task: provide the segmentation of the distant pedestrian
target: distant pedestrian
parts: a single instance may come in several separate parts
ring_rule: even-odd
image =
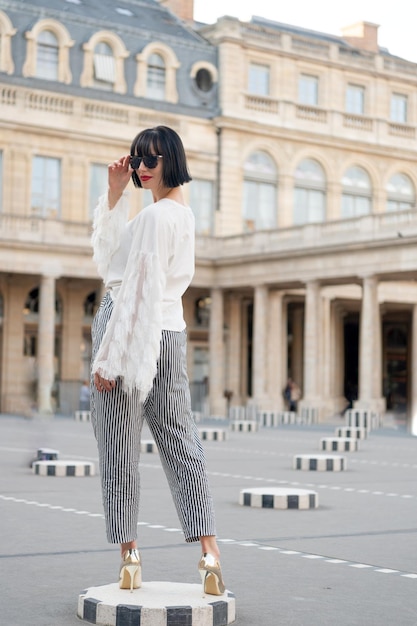
[[[301,396],[301,390],[300,388],[295,381],[292,381],[290,396],[290,411],[297,413],[298,405],[298,401],[300,400]]]
[[[288,378],[286,386],[283,393],[287,406],[288,410],[292,412],[297,412],[298,402],[301,397],[301,390],[299,386],[291,379],[293,378]]]
[[[79,410],[84,411],[89,411],[90,409],[90,386],[88,381],[84,380],[81,386],[79,396]]]
[[[283,391],[283,394],[286,405],[288,410],[289,410],[291,397],[291,389],[292,379],[288,377],[286,385]]]

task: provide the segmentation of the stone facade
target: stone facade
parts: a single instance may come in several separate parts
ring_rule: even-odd
[[[346,407],[345,394],[359,407],[382,412],[386,408],[407,414],[411,428],[415,411],[412,350],[415,328],[412,322],[416,296],[416,171],[415,123],[417,119],[415,65],[392,56],[377,45],[377,25],[364,23],[345,29],[342,37],[329,36],[255,18],[248,24],[227,16],[200,31],[219,48],[220,116],[216,121],[220,129],[220,198],[213,240],[205,242],[205,254],[216,260],[215,285],[224,295],[225,327],[229,329],[225,352],[229,370],[225,379],[236,403],[245,403],[248,396],[264,410],[279,410],[283,404],[282,390],[289,375],[303,388],[299,410],[317,410],[322,420]],[[272,166],[259,185],[273,181],[275,194],[271,218],[275,227],[265,228],[244,219],[251,173],[247,168],[253,154],[263,155]],[[356,194],[346,181],[352,167],[366,173],[368,193],[367,209],[349,213],[346,206]],[[231,348],[234,323],[241,327],[240,360],[248,366],[237,383]],[[315,208],[307,194],[322,193],[322,215],[298,215],[300,186],[308,206]],[[395,202],[392,184],[400,178],[407,183],[411,194],[409,203]],[[308,182],[299,165],[308,162],[318,164],[323,183]],[[399,100],[406,109],[398,117],[394,108]],[[236,299],[241,298],[241,312],[236,312]],[[220,385],[210,393],[219,399]],[[251,82],[251,71],[259,77]],[[310,182],[315,176],[311,166]]]
[[[417,430],[413,417],[417,409],[417,375],[414,368],[417,252],[416,173],[417,65],[394,57],[378,46],[376,25],[365,23],[346,28],[340,38],[255,18],[249,24],[227,16],[210,25],[192,24],[192,2],[129,1],[121,7],[104,0],[99,18],[81,1],[49,0],[33,3],[0,0],[0,153],[1,157],[0,286],[2,305],[0,386],[2,412],[73,412],[80,383],[88,374],[91,320],[103,290],[91,260],[90,233],[94,173],[127,150],[138,129],[163,123],[174,127],[183,137],[193,178],[185,191],[197,217],[197,262],[195,278],[184,299],[189,338],[189,369],[194,409],[224,416],[228,405],[252,404],[264,410],[284,409],[283,389],[289,376],[303,389],[299,410],[316,410],[322,419],[345,408],[347,395],[360,407],[381,412],[385,407],[406,414],[412,431]],[[46,165],[60,168],[59,202],[37,201],[36,171]],[[148,201],[141,190],[131,193],[132,215]],[[44,191],[49,174],[42,169]]]

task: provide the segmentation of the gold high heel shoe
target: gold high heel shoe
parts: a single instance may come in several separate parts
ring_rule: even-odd
[[[209,553],[204,553],[199,561],[198,568],[201,576],[203,588],[203,592],[212,595],[222,595],[226,589],[223,579],[220,564],[218,560],[214,556]]]
[[[142,583],[140,552],[136,549],[128,549],[123,553],[119,577],[119,589],[130,589],[131,593],[135,589],[140,588]]]

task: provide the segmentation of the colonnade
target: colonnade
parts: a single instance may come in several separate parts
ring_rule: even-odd
[[[254,286],[252,292],[253,305],[251,387],[251,401],[264,410],[283,410],[283,391],[288,374],[288,349],[291,349],[291,375],[298,382],[302,382],[302,397],[300,408],[315,408],[323,419],[344,407],[344,350],[343,317],[345,313],[324,291],[325,284],[316,279],[305,282],[302,292],[305,303],[292,310],[292,339],[290,347],[288,340],[288,312],[294,291],[284,290],[263,284]],[[210,413],[225,414],[224,389],[233,391],[233,404],[245,403],[245,350],[248,340],[242,320],[244,313],[242,303],[248,301],[247,291],[242,297],[237,292],[215,288],[211,292],[212,304],[210,320],[210,397]],[[383,375],[381,311],[378,296],[378,276],[367,275],[355,279],[361,284],[362,296],[360,303],[359,364],[358,396],[354,407],[380,412],[386,410],[382,387]],[[414,308],[411,343],[413,351],[412,362],[417,362],[417,314]],[[412,406],[417,409],[417,368],[412,368]],[[296,296],[300,301],[300,289]]]
[[[6,413],[15,413],[31,416],[35,412],[42,415],[52,415],[55,410],[53,392],[57,380],[74,384],[80,383],[82,376],[82,347],[85,332],[89,334],[89,321],[85,319],[84,303],[88,294],[97,289],[100,281],[63,278],[54,273],[53,268],[48,268],[40,275],[36,276],[12,274],[0,276],[0,288],[4,304],[4,316],[2,320],[1,363],[1,410]],[[24,306],[29,294],[35,287],[39,288],[39,311],[24,311]],[[32,357],[24,352],[25,335],[28,330],[36,339],[36,348]],[[57,293],[62,306],[62,313],[56,309]],[[60,358],[56,353],[56,345],[60,346]]]
[[[245,290],[212,288],[209,333],[209,405],[211,415],[226,415],[225,389],[233,392],[232,404],[245,404],[249,399],[262,410],[280,410],[284,408],[283,389],[289,373],[303,387],[300,408],[315,408],[324,419],[344,406],[344,354],[343,317],[345,312],[332,295],[327,295],[324,282],[314,279],[305,283],[302,289],[290,290],[263,284]],[[80,348],[83,324],[83,301],[91,287],[78,281],[64,283],[53,273],[44,272],[40,279],[37,354],[36,359],[37,411],[42,414],[53,413],[51,393],[55,378],[55,342],[56,320],[55,303],[58,279],[63,299],[61,380],[77,380],[80,376]],[[360,312],[358,397],[355,406],[379,412],[384,410],[386,400],[383,396],[382,319],[378,296],[379,280],[374,274],[359,278],[363,296],[357,302]],[[27,278],[2,282],[6,305],[3,329],[2,364],[2,411],[18,409],[19,398],[24,395],[21,372],[22,360],[11,359],[10,355],[22,354],[24,327],[21,304],[29,284]],[[412,309],[411,319],[409,396],[410,430],[417,435],[417,367],[412,367],[417,361],[417,303]],[[253,305],[253,321],[247,320]],[[291,341],[287,338],[291,319]]]

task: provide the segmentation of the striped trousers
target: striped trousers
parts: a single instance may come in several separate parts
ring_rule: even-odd
[[[213,504],[208,482],[205,457],[200,437],[191,410],[190,392],[186,368],[186,332],[163,331],[157,370],[152,389],[145,402],[141,404],[135,391],[128,393],[124,392],[119,379],[111,392],[98,392],[91,380],[91,419],[98,447],[101,484],[107,536],[109,543],[125,543],[136,540],[139,508],[140,484],[139,465],[141,432],[144,417],[156,443],[182,528],[187,542],[198,541],[200,536],[216,535]],[[97,351],[113,309],[111,295],[106,293],[92,324],[93,360]]]

